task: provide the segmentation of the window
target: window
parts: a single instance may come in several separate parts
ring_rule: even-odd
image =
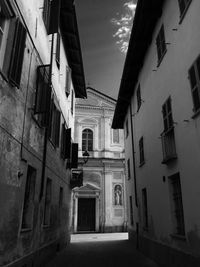
[[[37,76],[36,95],[35,100],[34,113],[40,126],[43,127],[47,126],[49,123],[49,118],[51,99],[51,88],[48,84],[49,70],[49,65],[42,65],[37,68]]]
[[[82,151],[93,151],[93,131],[89,129],[84,129],[82,133]]]
[[[189,4],[190,4],[192,0],[178,0],[180,11],[181,18],[185,13],[186,11],[189,6]]]
[[[163,57],[166,52],[166,45],[165,38],[164,29],[164,25],[162,25],[160,30],[156,39],[157,51],[158,60],[158,64],[160,63]]]
[[[130,221],[132,226],[134,224],[133,217],[133,207],[132,200],[132,196],[129,196],[130,210]]]
[[[51,179],[47,178],[46,185],[45,201],[44,208],[44,217],[43,224],[46,225],[50,225],[51,206],[52,190],[52,183]]]
[[[146,188],[143,188],[142,191],[142,200],[143,216],[143,225],[144,229],[148,229],[148,214],[147,199],[147,192]]]
[[[61,143],[61,158],[65,159],[69,159],[71,155],[71,128],[66,129],[65,126],[64,122],[62,125]]]
[[[67,65],[66,70],[66,79],[65,92],[67,97],[68,97],[70,93],[71,83],[71,70]]]
[[[129,129],[128,120],[127,118],[125,125],[126,138],[127,138],[129,134]]]
[[[19,87],[20,85],[21,76],[25,45],[26,37],[26,30],[19,18],[14,18],[15,14],[9,1],[2,0],[0,4],[0,67],[2,72],[8,79],[12,85]]]
[[[60,187],[59,196],[59,208],[62,208],[63,202],[63,187]]]
[[[59,22],[60,10],[60,1],[54,0],[44,0],[43,13],[43,20],[48,34],[50,34],[57,33],[58,31]]]
[[[140,84],[137,89],[136,96],[137,94],[137,110],[138,112],[142,103],[141,94]]]
[[[57,33],[57,37],[56,52],[56,63],[59,70],[60,67],[60,33]]]
[[[171,98],[169,97],[162,107],[163,120],[164,126],[164,130],[162,134],[161,135],[162,146],[163,152],[163,159],[162,163],[166,164],[167,163],[171,160],[177,158],[176,151],[175,141],[174,128],[174,124],[173,120],[171,102]]]
[[[127,162],[127,175],[128,181],[131,177],[130,170],[130,159],[128,159]]]
[[[169,177],[170,194],[171,200],[172,216],[174,227],[174,234],[181,235],[185,235],[184,216],[182,200],[181,186],[179,173],[177,173]]]
[[[193,103],[193,108],[194,112],[196,112],[200,110],[200,55],[194,63],[189,70],[189,76],[191,88]]]
[[[49,131],[50,138],[54,146],[57,147],[59,146],[60,134],[60,122],[61,116],[60,112],[56,107],[54,103],[55,102],[52,102],[51,109],[51,117],[50,122],[51,120],[50,127],[50,133]]]
[[[112,133],[113,131],[113,143],[114,143],[118,144],[119,142],[119,129],[113,129]]]
[[[72,89],[71,94],[71,114],[73,114],[74,104],[74,92]]]
[[[144,148],[143,137],[141,137],[139,141],[139,151],[140,161],[140,165],[144,164],[145,161],[144,156]]]
[[[22,220],[22,229],[28,229],[32,228],[33,221],[34,205],[35,188],[36,178],[36,169],[30,166],[28,166],[26,183],[25,188],[25,192],[23,209]]]

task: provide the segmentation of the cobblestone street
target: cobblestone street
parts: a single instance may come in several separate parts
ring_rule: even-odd
[[[66,249],[57,254],[57,255],[52,261],[48,263],[46,267],[94,267],[92,266],[99,267],[130,267],[159,267],[154,262],[147,258],[141,253],[137,251],[127,238],[127,233],[121,233],[119,234],[91,234],[73,235],[71,241],[72,239],[70,246]]]

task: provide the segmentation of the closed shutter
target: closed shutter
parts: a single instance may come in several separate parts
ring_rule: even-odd
[[[20,83],[22,68],[24,53],[25,44],[26,38],[26,30],[22,23],[21,23],[19,19],[17,19],[16,24],[14,38],[12,51],[10,64],[9,66],[9,70],[8,77],[11,82],[16,86],[19,87],[20,85]]]
[[[44,2],[43,17],[44,21],[47,31],[48,35],[49,34],[57,33],[58,31],[60,16],[60,0],[45,0]]]
[[[61,154],[61,158],[65,159],[65,148],[66,136],[66,132],[65,125],[63,122],[62,126],[61,135],[61,151],[60,149]]]
[[[56,110],[56,120],[55,125],[56,123],[55,132],[55,144],[58,148],[59,146],[60,132],[60,118],[61,120],[60,116],[61,118],[60,111]]]
[[[68,97],[70,93],[71,79],[71,70],[67,65],[66,70],[66,81],[65,92],[67,97]]]
[[[57,37],[56,52],[56,63],[58,68],[60,68],[60,33],[57,33]]]
[[[12,51],[13,47],[13,43],[14,39],[16,24],[16,18],[14,18],[10,20],[8,36],[8,38],[6,46],[5,54],[6,56],[3,63],[2,72],[6,75],[4,76],[8,76],[9,69],[11,58]]]
[[[66,141],[65,145],[66,143],[65,150],[65,158],[70,159],[71,155],[71,128],[67,128],[69,129],[66,129]]]
[[[72,155],[71,164],[71,168],[77,168],[78,166],[78,144],[77,143],[73,143],[72,146]]]

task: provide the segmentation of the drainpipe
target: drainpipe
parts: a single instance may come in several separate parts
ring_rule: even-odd
[[[135,162],[135,151],[134,144],[133,125],[132,117],[134,116],[132,110],[132,105],[130,101],[130,113],[131,129],[132,146],[132,153],[133,165],[134,181],[135,200],[135,204],[138,210],[138,205],[137,188],[136,171]],[[139,224],[140,223],[136,222],[136,247],[138,250],[139,246]]]
[[[45,126],[44,141],[43,153],[42,166],[41,182],[40,195],[40,201],[42,200],[44,188],[45,175],[46,159],[47,150],[48,132],[49,127],[48,122],[46,128]],[[52,81],[52,67],[53,59],[54,41],[54,34],[52,34],[51,48],[50,61],[49,73],[48,82],[48,86],[51,87]],[[49,118],[49,115],[50,111],[48,109],[47,114],[47,118]]]

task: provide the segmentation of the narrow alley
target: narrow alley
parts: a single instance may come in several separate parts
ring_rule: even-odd
[[[127,233],[111,233],[107,234],[91,234],[71,235],[71,242],[68,248],[63,250],[57,254],[57,256],[50,261],[45,267],[83,267],[87,266],[88,267],[92,266],[99,267],[130,267],[159,267],[153,261],[146,257],[140,252],[135,249],[133,244],[129,241]]]

